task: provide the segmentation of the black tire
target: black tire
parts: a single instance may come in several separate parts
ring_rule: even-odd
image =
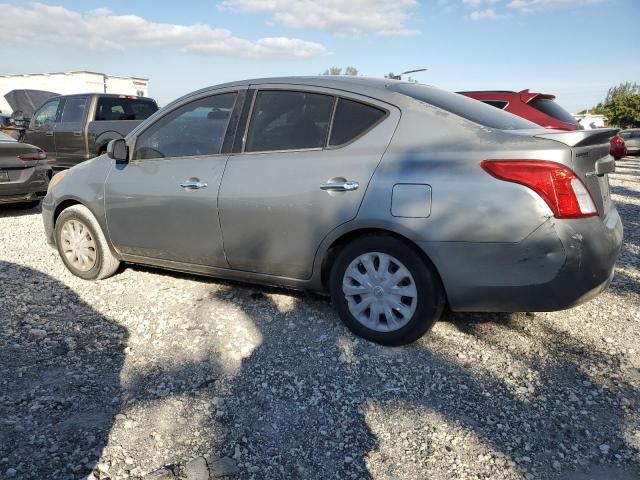
[[[62,261],[70,272],[79,277],[86,280],[98,280],[106,278],[113,275],[119,267],[120,261],[114,257],[110,249],[98,222],[88,208],[82,205],[73,205],[62,212],[56,220],[55,229],[55,235],[57,248]],[[62,231],[65,223],[73,220],[81,223],[87,230],[95,245],[95,263],[91,269],[86,271],[78,270],[69,260],[64,252],[64,243],[62,237]]]
[[[353,333],[366,339],[383,345],[396,346],[412,343],[424,335],[441,316],[446,303],[444,291],[439,277],[432,264],[406,243],[391,236],[381,235],[368,235],[357,239],[350,243],[339,252],[332,266],[330,277],[330,290],[332,301],[340,317],[345,324]],[[347,269],[352,262],[362,255],[370,252],[377,252],[389,255],[400,261],[409,270],[414,281],[417,292],[417,305],[413,314],[407,324],[396,330],[385,332],[378,331],[368,327],[356,319],[349,309],[347,300],[342,290],[343,278]]]

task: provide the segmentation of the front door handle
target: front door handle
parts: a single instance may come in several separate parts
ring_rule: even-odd
[[[52,136],[54,135],[53,131],[45,131],[44,135],[47,136]]]
[[[359,183],[356,181],[346,181],[342,182],[335,182],[324,183],[320,185],[320,189],[326,191],[353,191],[359,189]]]
[[[201,189],[206,187],[209,185],[206,183],[201,182],[197,179],[192,178],[180,184],[181,187],[186,189],[188,190],[192,190]]]

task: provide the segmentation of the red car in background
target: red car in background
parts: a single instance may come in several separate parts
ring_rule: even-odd
[[[571,131],[584,129],[572,115],[555,102],[555,95],[531,92],[527,89],[519,92],[509,91],[466,91],[457,93],[467,96],[522,117],[545,128]],[[620,136],[616,135],[611,140],[610,154],[617,160],[625,156],[627,152],[624,141]]]

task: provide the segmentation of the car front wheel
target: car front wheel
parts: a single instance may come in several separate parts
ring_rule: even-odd
[[[351,331],[364,338],[385,345],[401,345],[411,343],[424,335],[441,316],[445,303],[443,287],[433,266],[410,246],[392,236],[374,235],[359,238],[346,246],[338,255],[332,267],[330,289],[333,302],[342,320]]]
[[[107,278],[116,272],[120,263],[113,255],[110,250],[103,232],[93,214],[85,207],[81,205],[74,205],[64,210],[57,219],[55,227],[56,242],[59,254],[68,270],[75,275],[86,280],[95,280]]]

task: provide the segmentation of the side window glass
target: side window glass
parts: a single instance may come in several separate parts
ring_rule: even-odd
[[[56,121],[57,113],[60,102],[60,100],[54,100],[44,104],[39,110],[35,113],[31,122],[30,128],[38,128],[48,124],[54,123]]]
[[[350,141],[362,134],[379,122],[385,115],[385,111],[375,107],[351,100],[340,98],[336,111],[333,123],[329,145],[334,146],[341,145]]]
[[[256,98],[246,142],[245,151],[252,152],[316,148],[323,148],[326,144],[329,124],[334,102],[334,96],[306,92],[286,91],[259,91]]]
[[[84,118],[85,113],[88,101],[87,97],[75,97],[71,98],[67,98],[64,105],[61,118],[61,122],[82,122]]]
[[[142,159],[193,156],[220,154],[229,118],[233,109],[236,96],[234,92],[207,97],[186,104],[161,118],[142,133],[137,139],[133,159]]]
[[[504,101],[496,100],[482,100],[483,103],[487,104],[500,109],[502,110],[507,106],[508,102]]]

